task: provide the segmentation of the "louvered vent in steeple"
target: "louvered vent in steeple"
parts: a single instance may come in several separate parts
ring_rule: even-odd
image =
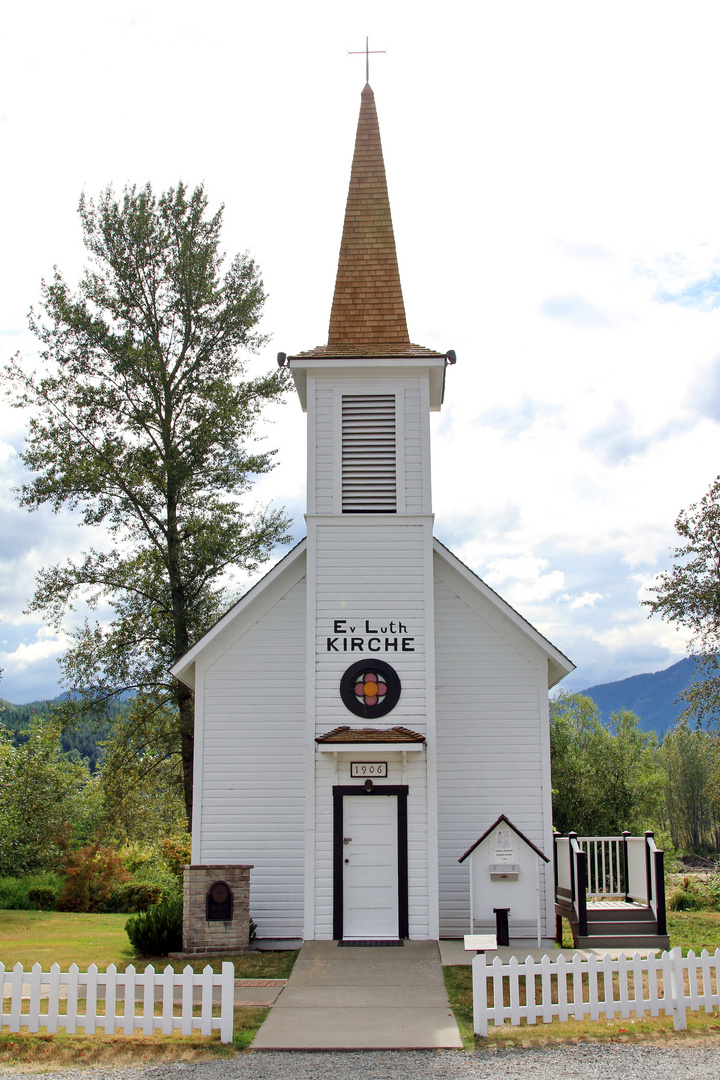
[[[397,502],[396,408],[394,395],[353,394],[342,396],[342,513],[397,513]]]

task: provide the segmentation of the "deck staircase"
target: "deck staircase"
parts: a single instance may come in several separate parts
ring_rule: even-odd
[[[615,948],[630,952],[640,949],[665,949],[669,947],[669,938],[666,930],[663,855],[655,846],[651,832],[641,837],[632,837],[628,832],[619,837],[579,837],[575,833],[555,838],[556,916],[558,934],[561,935],[561,918],[567,918],[576,948]]]

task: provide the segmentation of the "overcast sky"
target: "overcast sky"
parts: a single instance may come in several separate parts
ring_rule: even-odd
[[[77,213],[79,195],[150,180],[157,192],[177,182],[204,183],[213,208],[225,203],[224,250],[249,250],[260,266],[269,295],[263,327],[273,340],[254,364],[273,367],[277,351],[295,352],[325,343],[365,63],[348,49],[386,48],[371,61],[410,336],[419,345],[457,352],[458,364],[448,372],[445,408],[433,421],[435,534],[577,664],[570,690],[665,667],[684,656],[684,638],[658,619],[649,620],[637,601],[653,575],[669,564],[676,513],[701,498],[720,469],[720,155],[717,136],[717,48],[720,13],[716,2],[645,0],[406,2],[329,3],[132,0],[49,3],[6,4],[0,30],[0,193],[2,209],[0,276],[0,360],[20,351],[30,365],[38,353],[26,317],[54,263],[75,283],[85,260]],[[0,405],[0,636],[1,696],[16,703],[56,694],[62,640],[23,610],[32,594],[35,571],[94,542],[69,515],[21,512],[14,503],[25,420]],[[304,535],[305,418],[292,397],[264,431],[280,465],[255,488],[257,499],[286,506]]]

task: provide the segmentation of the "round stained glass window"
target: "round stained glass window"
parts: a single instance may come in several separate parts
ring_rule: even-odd
[[[342,700],[346,707],[356,715],[367,719],[378,718],[387,714],[395,707],[400,696],[401,686],[398,675],[390,665],[381,661],[367,659],[354,664],[345,671],[340,683],[340,692]]]

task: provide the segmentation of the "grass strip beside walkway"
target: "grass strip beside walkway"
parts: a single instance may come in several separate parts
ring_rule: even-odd
[[[73,962],[84,971],[94,962],[102,972],[113,962],[121,973],[132,963],[140,972],[151,962],[158,972],[169,964],[180,973],[188,963],[199,973],[209,964],[218,973],[224,960],[233,961],[236,979],[288,979],[299,951],[273,952],[256,951],[229,957],[201,957],[190,960],[171,960],[166,957],[135,957],[124,929],[128,914],[86,914],[0,910],[0,959],[8,971],[19,961],[27,972],[38,961],[46,972],[54,962],[65,972]],[[159,1061],[195,1061],[229,1056],[248,1047],[268,1013],[268,1008],[247,1006],[234,1009],[234,1044],[222,1045],[218,1031],[208,1037],[173,1035],[74,1035],[0,1031],[0,1065],[14,1063],[53,1066],[93,1064],[136,1065]]]

